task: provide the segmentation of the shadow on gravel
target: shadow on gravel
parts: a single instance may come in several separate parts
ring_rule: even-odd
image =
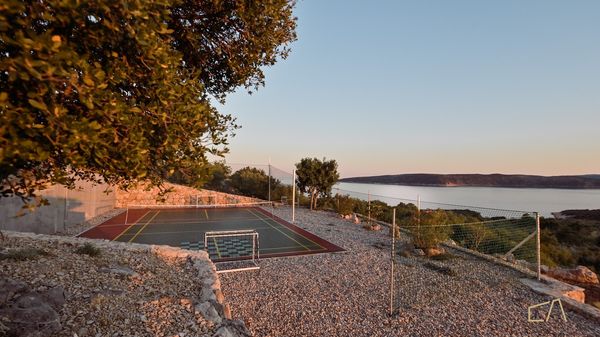
[[[457,275],[456,271],[449,267],[437,264],[435,264],[431,262],[427,262],[423,263],[424,267],[449,276],[457,276]]]

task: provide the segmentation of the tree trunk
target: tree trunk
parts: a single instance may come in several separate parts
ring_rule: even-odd
[[[315,190],[311,190],[311,195],[310,208],[311,212],[314,208],[313,207],[315,203]]]

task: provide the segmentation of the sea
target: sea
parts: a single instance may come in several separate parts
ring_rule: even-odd
[[[551,217],[553,212],[571,209],[600,209],[600,189],[559,189],[483,187],[438,187],[351,183],[340,182],[335,185],[333,193],[347,194],[363,199],[381,200],[391,205],[396,205],[399,201],[403,202],[421,200],[422,205],[431,202],[476,207],[480,207],[536,212],[545,217]]]

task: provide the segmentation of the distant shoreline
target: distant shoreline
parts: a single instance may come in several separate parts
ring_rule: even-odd
[[[376,184],[409,186],[426,187],[483,187],[516,188],[571,189],[600,189],[600,177],[596,175],[557,176],[512,175],[494,174],[401,174],[397,175],[389,175],[341,178],[339,182],[353,183]]]

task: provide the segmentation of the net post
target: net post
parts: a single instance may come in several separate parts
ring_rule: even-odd
[[[389,308],[391,317],[393,314],[393,310],[394,288],[394,274],[395,252],[395,238],[396,216],[396,208],[393,208],[393,212],[392,229],[391,227],[392,233],[391,258],[391,266],[390,271],[391,269],[390,278],[390,304]]]
[[[205,232],[204,239],[204,249],[208,254],[209,249],[208,251],[208,238]],[[210,258],[210,255],[209,256]]]
[[[536,242],[536,253],[537,273],[537,280],[539,281],[541,278],[541,259],[540,238],[541,235],[540,230],[540,219],[539,212],[536,212]]]
[[[125,220],[124,225],[126,225],[128,221],[128,217],[129,207],[126,207],[126,209]]]
[[[270,203],[271,199],[271,164],[271,159],[269,156],[268,173],[268,200]]]
[[[260,259],[260,245],[259,234],[257,230],[255,237],[256,239],[256,256],[259,261]]]
[[[252,262],[255,263],[255,256],[254,252],[256,251],[256,236],[253,235],[252,238]]]
[[[292,191],[292,224],[296,223],[295,222],[295,208],[296,190],[296,185],[295,181],[296,177],[296,169],[294,169],[293,172]]]

